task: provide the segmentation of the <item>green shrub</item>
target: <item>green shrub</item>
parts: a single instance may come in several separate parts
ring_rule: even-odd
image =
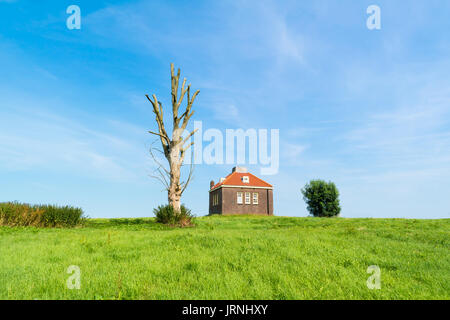
[[[307,208],[311,215],[318,217],[331,217],[339,215],[341,210],[339,202],[339,193],[337,188],[334,183],[330,182],[326,182],[322,180],[311,180],[301,191],[304,199],[307,205]]]
[[[194,216],[189,209],[182,205],[179,212],[175,210],[171,205],[161,205],[156,208],[153,211],[156,217],[156,222],[173,226],[177,226],[184,227],[193,225],[193,220]]]
[[[8,202],[4,203],[0,203],[0,225],[17,226],[53,227],[73,227],[82,223],[85,219],[84,214],[82,209],[69,206],[41,205],[33,205],[15,202]]]

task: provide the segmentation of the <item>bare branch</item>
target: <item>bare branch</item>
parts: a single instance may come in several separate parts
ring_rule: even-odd
[[[178,116],[178,110],[181,103],[182,102],[178,103],[178,93],[180,74],[181,70],[179,68],[175,77],[174,72],[174,67],[172,62],[171,67],[171,90],[172,100],[173,122],[173,126],[175,129],[178,128],[179,121]],[[182,90],[183,91],[185,80],[183,83]]]
[[[196,129],[191,132],[189,134],[183,141],[182,143],[182,147],[198,130],[199,129],[197,129]]]
[[[177,106],[178,107],[180,106],[182,102],[186,92],[187,92],[187,89],[185,89],[186,79],[185,77],[183,80],[181,91],[181,93]]]
[[[157,99],[155,95],[153,95],[154,102],[148,95],[146,95],[147,99],[152,103],[153,108],[153,112],[155,113],[158,126],[160,134],[161,134],[167,137],[168,136],[165,129],[163,119],[163,112],[162,105]]]
[[[193,110],[189,115],[184,118],[183,123],[181,128],[184,130],[186,129],[188,122],[195,112],[195,110]]]
[[[190,118],[191,118],[195,111],[193,110],[191,113],[191,109],[194,102],[196,98],[200,91],[198,90],[195,92],[191,100],[190,95],[190,84],[187,89],[188,95],[188,99],[187,106],[185,111],[179,119],[184,118],[183,121],[182,126],[183,130],[185,129],[187,125]]]
[[[164,138],[169,145],[170,143],[170,139],[167,137],[159,133],[151,132],[153,131],[148,131],[149,133],[162,137],[160,138]]]
[[[151,156],[152,156],[153,161],[160,167],[157,169],[162,168],[166,173],[166,174],[170,176],[170,171],[166,169],[162,163],[157,159],[153,152],[153,150],[161,151],[155,148],[151,147],[150,147],[149,151]]]
[[[181,149],[181,161],[185,160],[184,159],[184,157],[186,150],[188,150],[194,143],[195,142],[191,142],[189,145]]]
[[[153,175],[148,175],[152,178],[156,179],[161,182],[164,186],[165,189],[168,190],[169,190],[169,187],[166,181],[157,176]]]
[[[159,167],[157,170],[161,177],[164,182],[164,184],[167,189],[169,188],[169,184],[167,180],[165,175],[163,173]],[[164,167],[163,169],[165,170]]]
[[[165,129],[163,119],[163,110],[162,105],[157,99],[155,95],[153,95],[154,102],[148,95],[146,95],[147,99],[152,103],[153,109],[154,114],[155,113],[156,117],[156,121],[158,125],[159,134],[154,132],[148,132],[159,136],[164,150],[164,155],[168,156],[170,152],[169,148],[170,144],[170,140]]]
[[[181,193],[182,195],[189,184],[192,179],[194,170],[193,157],[194,159],[194,154],[192,151],[191,155],[191,159],[189,173],[187,180],[181,184],[182,186]]]
[[[159,149],[151,147],[150,147],[149,151],[151,156],[152,156],[153,161],[158,165],[158,168],[154,170],[159,174],[159,176],[155,175],[150,175],[150,177],[154,178],[161,182],[166,190],[168,191],[169,189],[169,185],[168,181],[165,176],[170,177],[170,173],[157,158],[154,154],[153,151],[154,150],[158,151],[162,153]],[[165,174],[163,172],[164,170]]]

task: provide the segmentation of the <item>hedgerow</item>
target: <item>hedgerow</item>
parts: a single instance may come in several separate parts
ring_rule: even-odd
[[[42,205],[32,205],[24,203],[14,202],[5,202],[0,204],[0,225],[9,226],[24,226],[47,227],[74,227],[82,224],[85,218],[83,209],[70,206]]]

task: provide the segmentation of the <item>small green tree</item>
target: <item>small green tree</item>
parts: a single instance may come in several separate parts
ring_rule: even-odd
[[[339,193],[337,188],[333,182],[328,182],[321,180],[311,180],[301,191],[304,199],[307,205],[307,208],[311,215],[318,217],[331,217],[339,215],[341,210],[339,202]]]

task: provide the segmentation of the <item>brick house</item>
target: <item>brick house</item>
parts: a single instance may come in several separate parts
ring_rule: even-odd
[[[273,186],[248,172],[246,168],[240,167],[234,167],[229,175],[225,178],[221,178],[219,183],[216,184],[211,180],[209,194],[209,214],[246,214],[273,215]]]

